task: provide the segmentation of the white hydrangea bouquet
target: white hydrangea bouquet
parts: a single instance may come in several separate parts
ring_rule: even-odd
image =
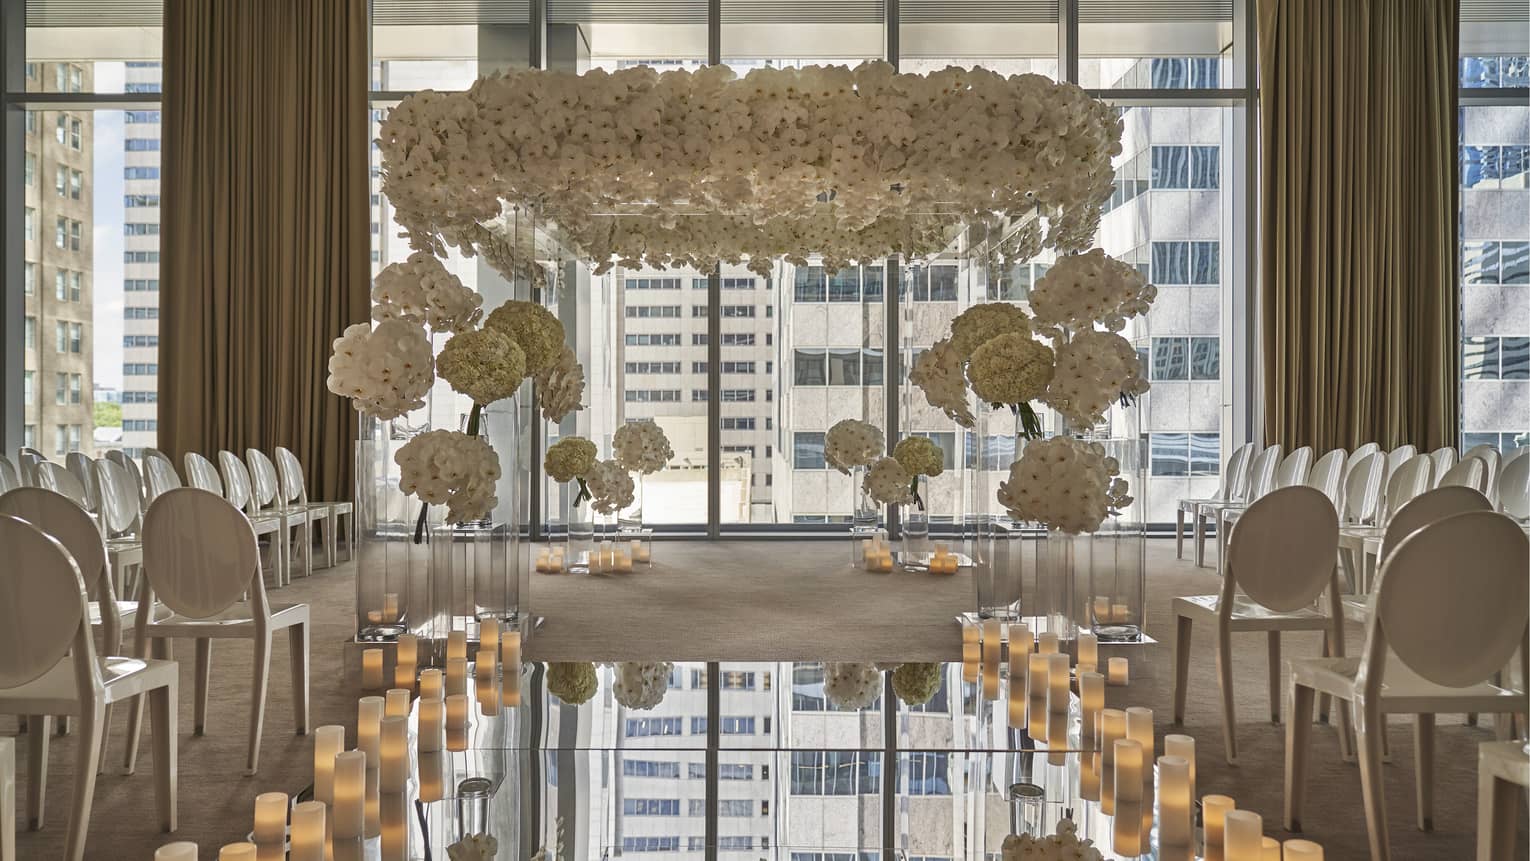
[[[622,520],[641,530],[643,522],[645,495],[641,490],[643,477],[662,470],[674,456],[674,451],[662,427],[653,420],[627,421],[614,432],[612,439],[613,458],[617,464],[637,476],[638,490],[636,494],[637,503],[633,508],[627,509]]]
[[[882,692],[882,673],[875,664],[856,662],[824,662],[824,696],[827,704],[841,710],[858,710],[870,707]]]
[[[658,706],[666,696],[673,667],[672,662],[620,662],[613,665],[614,681],[612,691],[617,703],[627,708],[637,710],[650,710]]]
[[[1078,836],[1076,824],[1068,817],[1058,822],[1056,834],[1044,837],[1029,835],[1010,835],[1004,838],[1001,849],[1002,861],[1103,861],[1103,856],[1091,839],[1083,839]]]

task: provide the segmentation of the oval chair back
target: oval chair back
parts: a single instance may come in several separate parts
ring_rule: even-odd
[[[122,466],[130,478],[130,485],[133,489],[137,497],[137,505],[140,516],[145,509],[146,505],[144,498],[144,482],[137,461],[121,450],[111,450],[106,453],[105,459]]]
[[[177,488],[158,496],[146,515],[143,529],[144,567],[155,596],[177,614],[194,619],[211,617],[244,600],[248,592],[257,618],[269,616],[255,535],[246,516],[221,496],[196,488]]]
[[[1438,479],[1437,488],[1450,487],[1471,487],[1480,493],[1486,490],[1487,481],[1485,464],[1480,458],[1473,457],[1462,460],[1453,465],[1442,475]]]
[[[1405,463],[1417,455],[1417,450],[1415,446],[1410,444],[1405,444],[1395,448],[1388,453],[1386,463],[1388,480]]]
[[[1480,491],[1468,486],[1444,486],[1425,492],[1404,505],[1387,524],[1378,553],[1378,559],[1383,560],[1412,533],[1430,524],[1458,514],[1476,511],[1491,511],[1492,507]]]
[[[99,501],[100,491],[96,475],[93,466],[93,459],[81,452],[70,452],[66,457],[65,463],[66,467],[80,482],[84,490],[86,501],[86,510],[93,514],[99,512]]]
[[[308,500],[306,489],[306,481],[301,464],[293,453],[284,447],[278,446],[275,450],[275,457],[278,480],[279,498],[283,504],[307,505]]]
[[[136,533],[140,516],[138,498],[128,472],[119,462],[102,458],[95,465],[101,490],[101,515],[103,525],[108,537],[113,537]]]
[[[50,461],[44,461],[36,465],[35,474],[36,480],[34,486],[56,492],[66,497],[81,509],[88,511],[87,501],[85,488],[78,478],[65,467]]]
[[[1449,471],[1458,461],[1457,450],[1452,446],[1443,446],[1429,453],[1432,463],[1434,476],[1437,481]]]
[[[1278,467],[1275,478],[1275,487],[1280,488],[1305,484],[1311,469],[1314,455],[1313,449],[1309,446],[1303,446],[1286,455]]]
[[[1261,498],[1275,488],[1275,475],[1281,459],[1282,447],[1277,443],[1266,448],[1253,458],[1250,465],[1246,501],[1251,502]]]
[[[278,489],[279,481],[276,469],[270,458],[257,448],[247,448],[246,453],[246,462],[249,468],[256,510],[270,506],[283,507],[278,500]]]
[[[208,459],[196,452],[186,452],[183,459],[188,485],[223,496],[224,492],[223,482],[219,475],[217,468]]]
[[[1523,450],[1506,463],[1499,478],[1498,489],[1501,509],[1506,514],[1520,521],[1530,519],[1530,454]]]
[[[1335,559],[1338,547],[1338,517],[1333,505],[1321,491],[1304,485],[1274,490],[1249,505],[1228,540],[1227,573],[1220,607],[1224,613],[1232,613],[1234,587],[1262,606],[1278,612],[1290,612],[1311,606],[1326,589],[1337,590]]]
[[[1499,454],[1497,447],[1491,444],[1484,443],[1476,445],[1467,450],[1461,454],[1461,458],[1477,456],[1480,456],[1489,452]]]
[[[182,487],[181,479],[175,470],[173,464],[166,455],[156,450],[146,450],[143,455],[143,466],[147,479],[146,504],[150,506],[162,494],[170,490]]]
[[[1368,699],[1379,694],[1388,651],[1425,680],[1446,687],[1459,688],[1481,683],[1502,669],[1525,642],[1530,618],[1530,579],[1524,574],[1530,565],[1530,541],[1519,525],[1499,513],[1478,511],[1454,515],[1412,532],[1382,562],[1375,612],[1370,619],[1357,682]],[[1464,554],[1469,554],[1470,564],[1462,564]]]
[[[37,448],[23,447],[18,450],[18,465],[22,484],[28,486],[36,486],[35,471],[36,465],[48,459]]]
[[[1233,501],[1240,500],[1243,496],[1248,478],[1250,461],[1254,455],[1255,444],[1249,442],[1239,446],[1228,459],[1223,475],[1223,481],[1217,492],[1216,499]]]
[[[223,450],[219,452],[219,466],[224,488],[224,496],[232,505],[248,514],[253,514],[257,508],[254,499],[250,476],[243,462],[233,452]]]
[[[1474,448],[1469,456],[1482,460],[1486,469],[1486,484],[1485,495],[1496,505],[1500,502],[1499,485],[1499,476],[1505,464],[1503,457],[1496,448],[1485,446],[1479,446]]]
[[[15,688],[40,678],[74,650],[77,683],[101,685],[88,624],[87,601],[83,579],[71,555],[63,545],[30,522],[11,515],[0,515],[0,544],[13,564],[5,577],[0,577],[0,689]]]
[[[1345,450],[1340,447],[1327,453],[1314,464],[1307,477],[1306,484],[1324,493],[1337,510],[1342,503],[1342,485],[1347,457]]]
[[[120,647],[120,619],[115,606],[116,598],[109,573],[107,550],[102,533],[88,514],[73,501],[58,493],[44,488],[21,488],[0,496],[0,514],[22,519],[54,539],[70,554],[87,595],[99,601],[106,646],[113,653]]]
[[[21,486],[20,475],[11,461],[0,453],[0,494]]]
[[[1378,510],[1386,458],[1378,451],[1363,457],[1357,462],[1352,459],[1345,484],[1345,507],[1346,519],[1353,523],[1363,523],[1374,519]]]
[[[1350,462],[1355,462],[1364,457],[1380,452],[1379,444],[1371,442],[1360,445],[1350,453],[1349,458]]]
[[[1390,474],[1386,488],[1383,524],[1405,505],[1432,486],[1431,478],[1432,462],[1428,455],[1416,455],[1406,461]]]

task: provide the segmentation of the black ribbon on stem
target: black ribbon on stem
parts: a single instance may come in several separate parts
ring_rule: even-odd
[[[913,500],[921,511],[925,510],[926,506],[919,492],[919,475],[915,475],[911,478],[910,489],[912,494]]]
[[[573,501],[573,507],[577,508],[582,502],[592,499],[592,495],[589,491],[584,477],[581,476],[576,478],[579,489],[578,493]]]
[[[413,537],[413,543],[417,545],[424,543],[425,529],[427,522],[429,507],[429,503],[422,502]],[[481,405],[474,403],[469,413],[466,434],[470,436],[477,436],[479,431],[482,409]]]
[[[1038,439],[1043,436],[1043,432],[1040,419],[1034,409],[1028,402],[1010,405],[1011,410],[1019,417],[1021,424],[1021,435],[1028,439]],[[993,404],[994,408],[998,408],[1000,404]]]

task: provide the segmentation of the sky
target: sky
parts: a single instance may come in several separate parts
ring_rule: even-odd
[[[93,337],[94,381],[97,386],[120,390],[122,382],[123,283],[124,161],[123,141],[124,127],[123,110],[96,110],[94,114],[94,133],[92,187],[93,200],[93,243],[94,333]],[[98,92],[123,92],[125,64],[119,62],[95,62],[95,86]]]

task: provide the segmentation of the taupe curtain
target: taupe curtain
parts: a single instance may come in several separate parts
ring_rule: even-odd
[[[1266,442],[1324,450],[1376,441],[1386,448],[1409,442],[1426,449],[1457,442],[1458,336],[1456,139],[1458,0],[1259,0],[1262,329]]]
[[[347,324],[368,318],[369,247],[366,0],[166,0],[164,48],[160,402],[159,438],[165,451],[178,460],[188,450],[214,457],[219,449],[290,447],[305,466],[311,498],[350,499],[356,417],[348,403],[326,391],[329,345]]]

